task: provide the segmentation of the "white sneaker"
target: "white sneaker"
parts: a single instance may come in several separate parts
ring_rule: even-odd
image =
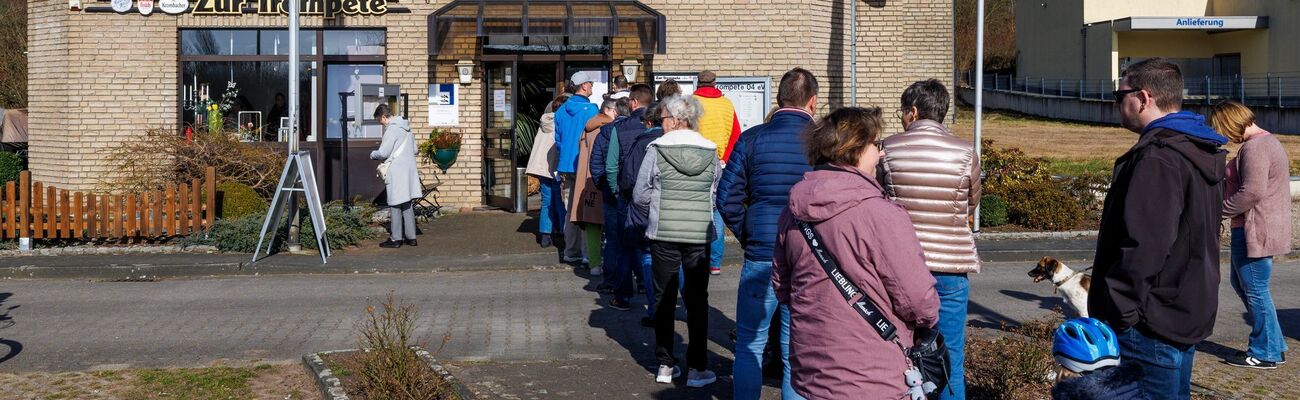
[[[671,384],[673,379],[678,377],[681,375],[681,371],[676,367],[672,367],[665,365],[660,365],[656,379],[656,383]]]
[[[589,274],[591,276],[601,276],[603,273],[603,268],[599,266],[597,266],[590,269]]]
[[[699,388],[715,382],[716,380],[716,375],[714,372],[707,370],[702,370],[690,369],[687,376],[688,376],[686,384],[688,387]]]
[[[575,263],[584,261],[583,257],[577,256],[569,256],[565,255],[564,257],[563,255],[562,261],[566,263]]]

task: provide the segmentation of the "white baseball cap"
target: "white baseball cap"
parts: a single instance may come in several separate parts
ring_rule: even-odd
[[[578,71],[572,75],[570,80],[576,85],[581,85],[585,83],[591,82],[595,82],[598,77],[594,72],[586,71]]]

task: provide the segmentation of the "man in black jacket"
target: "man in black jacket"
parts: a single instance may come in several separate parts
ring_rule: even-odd
[[[1121,362],[1137,364],[1143,371],[1142,387],[1155,399],[1188,399],[1195,344],[1209,336],[1215,321],[1219,280],[1219,232],[1226,153],[1219,148],[1228,140],[1204,124],[1203,116],[1181,110],[1183,82],[1179,67],[1162,58],[1140,61],[1126,69],[1114,97],[1124,127],[1141,135],[1133,148],[1116,160],[1111,187],[1106,197],[1098,239],[1093,283],[1089,291],[1088,313],[1114,327],[1121,345]]]

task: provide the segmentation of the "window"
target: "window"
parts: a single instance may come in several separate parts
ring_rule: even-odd
[[[257,37],[257,31],[249,30],[186,30],[181,32],[181,55],[256,55],[258,44]]]
[[[384,31],[380,30],[328,30],[324,32],[325,55],[385,55],[386,36]]]
[[[260,32],[259,45],[259,54],[266,55],[288,55],[289,45],[289,36],[287,30],[264,30]],[[300,30],[299,35],[299,43],[300,53],[304,55],[313,55],[317,54],[316,31],[312,30]]]

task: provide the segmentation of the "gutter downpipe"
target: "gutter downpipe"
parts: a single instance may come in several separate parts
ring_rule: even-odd
[[[982,113],[984,78],[984,40],[985,4],[984,0],[977,0],[977,37],[976,62],[975,115],[974,113],[975,141],[974,145],[977,158],[982,154]],[[973,218],[974,223],[973,231],[977,233],[980,231],[980,212],[981,206],[977,204]]]

